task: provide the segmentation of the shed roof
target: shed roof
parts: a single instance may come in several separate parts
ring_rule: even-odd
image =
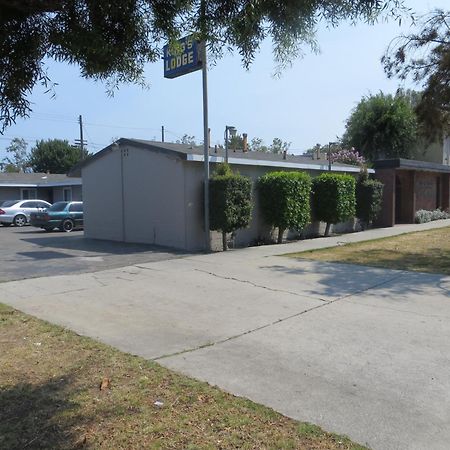
[[[328,170],[328,162],[326,158],[316,159],[302,155],[297,155],[287,154],[285,159],[283,154],[278,154],[250,151],[245,152],[238,150],[229,149],[228,155],[230,164],[279,167],[313,170]],[[114,146],[130,145],[146,149],[150,151],[161,152],[175,154],[179,157],[188,161],[203,161],[203,146],[193,146],[185,144],[170,143],[126,138],[121,138],[119,140],[83,161],[72,169],[69,175],[79,176],[81,169],[105,154],[113,150]],[[210,147],[209,152],[210,162],[224,162],[225,150],[222,148],[216,148]],[[332,163],[332,171],[355,172],[360,172],[359,167],[338,163]]]
[[[22,173],[0,173],[0,186],[7,187],[51,187],[66,186],[81,185],[82,183],[81,178],[68,177],[67,175],[63,174],[32,173]]]

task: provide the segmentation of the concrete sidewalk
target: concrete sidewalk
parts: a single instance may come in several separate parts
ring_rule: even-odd
[[[449,220],[420,225],[409,225],[276,246],[267,246],[142,264],[88,274],[58,276],[3,283],[0,301],[41,318],[67,327],[129,352],[156,360],[164,365],[274,408],[294,418],[315,423],[377,449],[448,449],[450,413],[450,277],[283,258],[274,255],[293,252],[450,225]]]

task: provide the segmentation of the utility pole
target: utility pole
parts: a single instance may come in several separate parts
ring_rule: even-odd
[[[86,142],[83,137],[83,128],[82,115],[79,115],[78,121],[80,129],[80,139],[75,139],[75,146],[80,148],[80,161],[84,159],[84,146]]]
[[[83,132],[83,128],[82,115],[79,115],[80,136],[80,160],[82,160],[84,156],[84,147]]]
[[[164,128],[164,124],[161,128],[161,132],[162,140],[163,144],[165,141],[165,136],[164,132],[165,132]]]

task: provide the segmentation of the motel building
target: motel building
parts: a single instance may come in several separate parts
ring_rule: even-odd
[[[122,138],[86,160],[72,170],[73,176],[82,176],[85,237],[133,243],[154,244],[191,251],[205,250],[205,237],[203,221],[203,190],[204,176],[203,147]],[[271,228],[264,223],[258,211],[258,195],[255,187],[257,178],[270,171],[305,171],[313,177],[328,171],[328,161],[324,159],[313,159],[307,156],[236,151],[229,150],[229,163],[234,171],[251,178],[253,182],[253,213],[250,228],[237,230],[232,243],[236,246],[246,246],[265,241],[271,237]],[[224,150],[210,148],[210,173],[214,172],[216,164],[224,161]],[[333,172],[346,173],[358,176],[359,167],[335,163],[331,167]],[[211,232],[211,246],[213,250],[220,249],[222,244],[220,232]],[[353,224],[338,224],[334,230],[352,229]],[[317,232],[317,223],[310,232]]]

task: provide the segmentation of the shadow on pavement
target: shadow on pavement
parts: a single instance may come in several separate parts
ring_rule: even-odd
[[[21,238],[21,240],[38,246],[54,248],[65,250],[76,250],[88,252],[116,255],[126,255],[139,253],[152,252],[169,253],[175,255],[183,255],[191,253],[171,248],[147,244],[136,244],[86,238],[81,234],[77,234],[57,233],[53,236],[46,233],[43,237]]]
[[[331,263],[326,262],[296,259],[300,264],[296,267],[281,265],[262,266],[261,269],[274,271],[298,277],[299,288],[306,294],[330,296],[335,298],[368,290],[376,290],[376,295],[396,303],[408,302],[411,294],[423,295],[424,301],[432,297],[432,291],[442,291],[442,295],[447,296],[450,290],[450,277],[442,274],[417,272],[410,272],[399,270],[389,270],[380,268],[336,262]],[[302,287],[302,278],[309,274],[319,275],[320,279],[313,283],[310,289],[307,284]],[[301,261],[306,262],[303,268]]]

